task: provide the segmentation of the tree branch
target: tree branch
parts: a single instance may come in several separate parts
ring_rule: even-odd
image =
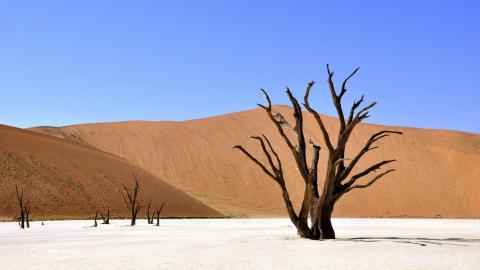
[[[271,177],[274,181],[279,182],[279,179],[274,175],[260,162],[252,155],[240,145],[236,145],[232,148],[234,149],[238,149],[243,152],[246,156],[260,167],[267,175]]]
[[[368,110],[377,104],[376,102],[373,102],[358,112],[354,119],[350,122],[343,132],[339,132],[339,138],[337,146],[338,149],[344,149],[347,142],[350,136],[357,124],[358,124],[363,120],[369,117],[368,113],[370,112]]]
[[[304,101],[303,105],[314,117],[321,130],[324,140],[325,143],[329,151],[329,152],[333,152],[334,149],[332,144],[327,130],[318,112],[313,109],[310,105],[308,100],[309,98],[310,91],[313,86],[316,82],[312,81],[308,84],[304,97]]]
[[[333,76],[334,72],[330,71],[330,67],[327,63],[328,82],[331,95],[333,102],[337,112],[340,124],[340,130],[339,134],[342,134],[345,129],[346,125],[343,110],[341,104],[341,97],[342,96],[337,95],[334,84],[333,80]],[[340,95],[343,95],[345,93],[340,93]]]
[[[342,84],[342,89],[339,95],[339,99],[341,99],[347,90],[346,87],[348,80],[355,75],[360,68],[358,66],[344,81]]]
[[[294,153],[294,157],[298,167],[304,179],[305,183],[308,181],[308,168],[306,158],[306,147],[305,138],[303,130],[303,116],[301,108],[296,98],[292,94],[288,86],[286,92],[292,104],[294,109],[294,113],[295,125],[294,130],[297,136],[298,146],[297,144],[297,149]]]
[[[355,111],[361,104],[364,100],[364,96],[363,94],[359,100],[354,102],[351,108],[348,120],[347,121],[347,127],[353,120],[353,116],[355,112]]]
[[[278,166],[278,172],[279,172],[281,177],[283,178],[283,173],[282,164],[277,153],[273,148],[268,138],[264,135],[262,135],[262,136],[267,143],[268,147],[269,145],[270,150],[274,155],[276,158],[276,159]]]
[[[379,162],[371,166],[365,170],[351,177],[349,181],[343,185],[343,188],[347,189],[351,187],[357,180],[369,174],[370,173],[375,171],[381,168],[382,166],[390,163],[395,161],[397,160],[385,160],[380,162]]]
[[[370,186],[380,179],[380,178],[389,173],[395,171],[395,169],[390,169],[376,176],[371,180],[365,184],[360,184],[354,185],[346,189],[345,189],[344,193],[351,191],[352,189],[359,188],[366,188]]]
[[[267,113],[267,114],[273,123],[274,123],[278,130],[280,134],[286,143],[293,153],[296,153],[296,149],[288,138],[284,131],[282,127],[283,122],[277,120],[276,117],[280,116],[284,119],[283,114],[282,116],[279,112],[275,115],[273,115],[272,110],[272,104],[270,98],[265,90],[261,89],[261,90],[264,94],[267,100],[268,104],[267,106],[262,105],[260,104],[256,104],[259,106],[263,108]]]
[[[403,134],[402,132],[386,130],[383,130],[374,134],[373,134],[360,151],[351,161],[347,167],[341,172],[337,179],[338,182],[340,182],[345,179],[346,179],[360,159],[369,151],[370,151],[379,147],[371,147],[372,144],[381,139],[388,136],[390,134]]]
[[[240,145],[236,145],[232,148],[237,149],[239,149],[243,153],[251,160],[255,163],[269,176],[276,182],[278,183],[282,190],[283,198],[285,204],[290,218],[294,224],[298,224],[298,217],[294,209],[288,194],[283,176],[281,177],[275,177],[267,168]],[[274,155],[278,158],[277,154],[272,150],[272,152],[274,152]],[[267,142],[270,146],[271,147],[270,143],[267,139]]]
[[[278,172],[278,168],[275,165],[270,154],[267,149],[265,144],[262,138],[257,136],[251,136],[251,138],[259,141],[261,145],[261,147],[271,167],[271,168],[276,176],[278,177],[279,176]]]

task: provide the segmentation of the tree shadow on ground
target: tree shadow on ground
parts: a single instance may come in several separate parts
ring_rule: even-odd
[[[435,238],[413,237],[357,237],[353,238],[336,239],[335,241],[343,241],[366,242],[388,242],[417,245],[421,246],[434,245],[443,246],[441,245],[462,246],[471,246],[471,244],[478,244],[480,247],[480,239],[453,238]]]

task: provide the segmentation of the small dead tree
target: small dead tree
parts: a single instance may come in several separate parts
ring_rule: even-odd
[[[134,186],[130,189],[125,186],[126,185],[123,186],[124,192],[122,192],[122,196],[124,200],[125,204],[127,208],[130,212],[131,218],[131,226],[134,226],[136,224],[136,220],[138,213],[141,209],[143,206],[139,200],[138,196],[139,194],[140,186],[138,182],[138,179],[134,173],[132,171],[132,175],[135,181],[135,182]]]
[[[18,225],[19,225],[21,229],[25,229],[25,205],[26,205],[23,192],[23,188],[20,189],[19,190],[17,185],[15,185],[15,190],[17,198],[18,206],[19,210],[20,210],[18,218]]]
[[[159,207],[161,208],[156,208],[155,210],[156,218],[156,222],[155,226],[159,226],[160,225],[159,221],[160,223],[160,214],[162,210],[166,204],[165,203],[161,203],[163,204]],[[152,225],[153,223],[153,215],[152,217]]]
[[[91,226],[93,227],[97,227],[98,225],[97,221],[98,217],[98,211],[95,211],[94,223],[95,224]]]
[[[150,216],[151,200],[150,200],[147,206],[146,211],[147,223],[149,224],[153,224],[153,221],[154,217],[152,212],[152,216]]]
[[[30,228],[30,217],[31,205],[29,201],[28,200],[25,204],[24,213],[25,211],[25,219],[26,227],[29,228]]]
[[[106,215],[103,214],[103,212],[100,212],[101,220],[102,218],[103,222],[102,224],[111,224],[109,223],[110,217],[110,211],[108,208],[107,211]]]
[[[344,113],[341,100],[347,90],[346,86],[349,79],[354,76],[358,68],[353,71],[342,83],[340,92],[336,91],[333,79],[334,74],[327,64],[328,84],[333,103],[338,114],[339,127],[336,142],[332,141],[320,114],[309,105],[309,94],[315,82],[310,82],[307,86],[303,101],[303,106],[314,118],[320,130],[328,156],[325,175],[321,192],[318,187],[318,166],[321,147],[309,139],[308,144],[312,147],[311,151],[310,166],[307,160],[307,141],[304,134],[302,109],[298,101],[287,87],[286,93],[293,107],[294,126],[290,125],[282,114],[273,110],[269,95],[262,89],[268,103],[267,105],[258,104],[266,113],[292,154],[302,179],[305,185],[303,200],[298,214],[292,205],[286,185],[281,161],[266,135],[250,137],[258,141],[269,165],[265,165],[240,145],[236,145],[233,149],[238,149],[258,166],[280,186],[289,217],[297,229],[298,233],[301,237],[317,240],[322,239],[335,239],[335,233],[331,223],[331,216],[336,202],[345,194],[352,190],[366,188],[372,185],[382,177],[394,171],[394,169],[389,169],[371,178],[368,182],[359,184],[358,180],[380,169],[384,166],[395,161],[394,159],[380,161],[353,175],[352,170],[366,153],[377,148],[374,144],[378,141],[392,134],[402,134],[401,132],[385,130],[374,133],[357,154],[349,158],[345,157],[347,143],[354,129],[363,120],[369,117],[369,110],[376,105],[376,101],[359,110],[365,96],[354,102],[348,115]],[[287,134],[292,131],[296,142],[292,140]]]

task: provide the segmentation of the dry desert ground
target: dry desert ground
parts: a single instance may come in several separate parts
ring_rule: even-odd
[[[33,222],[30,230],[19,230],[16,223],[0,223],[0,269],[73,269],[279,269],[423,269],[480,269],[480,220],[455,219],[334,219],[338,240],[314,241],[299,238],[288,219],[162,219],[160,228],[146,224],[146,220],[139,220],[137,227],[130,227],[127,220],[113,220],[112,224],[91,228],[92,221],[47,221],[43,227],[40,222]]]

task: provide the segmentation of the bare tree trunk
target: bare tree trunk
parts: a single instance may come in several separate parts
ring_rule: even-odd
[[[23,215],[22,214],[20,224],[20,228],[23,229],[25,228],[25,219]]]
[[[152,212],[152,217],[150,217],[150,216],[151,200],[150,200],[147,206],[146,213],[147,220],[147,224],[153,224],[153,214]]]
[[[162,210],[166,204],[165,203],[161,203],[163,204],[159,207],[161,208],[157,208],[155,209],[156,217],[156,225],[154,226],[160,226],[160,214]],[[153,221],[153,217],[152,215],[152,219]]]
[[[30,228],[29,219],[30,214],[31,206],[29,202],[27,202],[25,207],[24,209],[25,215],[26,227],[29,228]]]
[[[131,224],[129,225],[134,226],[136,225],[136,216],[132,210]]]
[[[20,218],[19,225],[21,229],[24,229],[25,227],[25,214],[24,197],[23,188],[20,190],[19,190],[17,185],[15,185],[16,193],[16,195],[19,207],[20,213]]]
[[[335,232],[332,225],[331,221],[331,217],[333,210],[331,207],[327,207],[323,209],[322,210],[320,217],[320,227],[321,239],[335,239]]]
[[[91,227],[97,227],[98,225],[97,221],[98,215],[98,211],[96,211],[95,214],[94,221],[94,225]]]

